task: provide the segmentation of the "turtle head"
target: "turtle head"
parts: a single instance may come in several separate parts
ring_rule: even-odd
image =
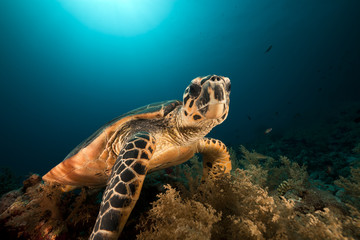
[[[214,75],[210,75],[205,77],[199,77],[192,80],[190,85],[186,89],[183,96],[182,118],[186,121],[187,125],[197,125],[197,123],[202,122],[208,123],[209,121],[214,123],[215,125],[219,124],[225,120],[228,114],[229,109],[229,105],[230,99],[229,100],[230,90],[231,86],[230,79],[226,77]]]

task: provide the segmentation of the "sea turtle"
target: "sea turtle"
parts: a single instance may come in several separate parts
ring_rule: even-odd
[[[221,141],[205,137],[213,127],[223,122],[227,117],[229,109],[229,99],[231,84],[229,78],[215,75],[194,78],[183,94],[183,102],[175,100],[161,102],[152,104],[136,109],[118,117],[106,124],[78,146],[59,164],[42,177],[45,182],[56,183],[62,185],[65,192],[83,186],[96,188],[106,186],[97,218],[90,239],[117,239],[139,197],[145,176],[148,173],[180,164],[188,160],[196,153],[201,153],[203,157],[203,180],[211,172],[216,175],[219,171],[230,172],[231,168],[230,157],[226,147]]]

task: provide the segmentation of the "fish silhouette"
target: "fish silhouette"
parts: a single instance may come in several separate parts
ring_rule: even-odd
[[[264,53],[268,53],[272,48],[272,45],[270,45],[266,50]]]

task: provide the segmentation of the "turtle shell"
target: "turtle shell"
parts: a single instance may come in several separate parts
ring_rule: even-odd
[[[98,130],[69,153],[63,161],[43,176],[43,180],[49,182],[54,182],[75,187],[83,186],[96,187],[100,187],[105,185],[112,168],[121,149],[118,149],[123,145],[123,141],[132,130],[133,124],[126,124],[133,120],[144,119],[160,119],[164,117],[182,103],[176,100],[170,100],[151,104],[135,109],[116,118],[107,123]]]

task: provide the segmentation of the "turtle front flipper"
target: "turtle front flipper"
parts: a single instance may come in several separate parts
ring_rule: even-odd
[[[117,159],[114,165],[105,191],[103,195],[99,213],[93,230],[90,239],[117,239],[121,232],[129,216],[139,197],[148,167],[148,162],[151,158],[155,149],[155,140],[149,133],[143,132],[139,132],[132,137],[124,146]]]
[[[208,138],[202,138],[198,143],[198,152],[202,154],[203,160],[203,175],[202,180],[204,180],[208,177],[210,172],[215,175],[219,174],[219,170],[226,173],[230,172],[232,168],[231,163],[230,156],[224,143],[219,140]]]

